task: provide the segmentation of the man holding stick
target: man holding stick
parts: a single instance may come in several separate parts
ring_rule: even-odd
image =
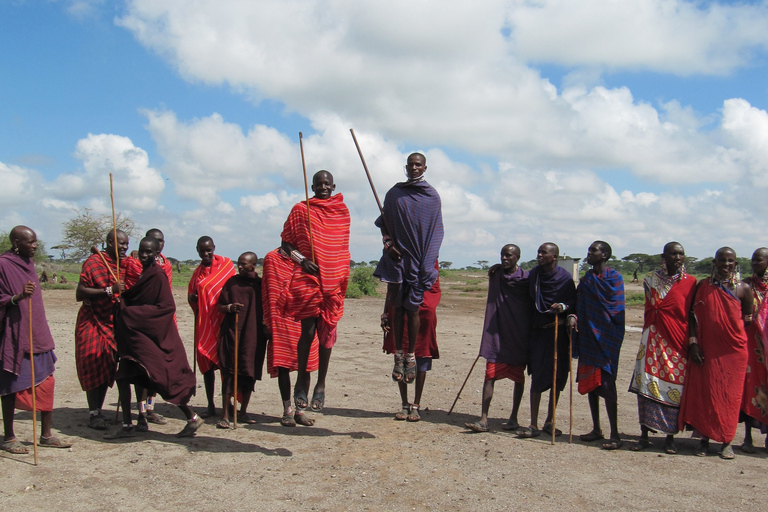
[[[382,257],[374,274],[388,284],[387,297],[393,307],[392,329],[394,333],[395,351],[392,378],[395,382],[413,383],[417,376],[416,343],[420,328],[419,309],[426,293],[436,282],[440,271],[435,267],[443,237],[443,228],[440,197],[436,190],[424,180],[424,174],[427,169],[425,156],[419,152],[408,156],[405,168],[407,181],[396,184],[386,195],[381,216],[374,222],[381,230],[384,247]],[[407,348],[404,352],[404,336],[407,321]],[[418,411],[418,403],[410,406]]]
[[[577,374],[578,389],[580,394],[587,394],[593,423],[593,431],[579,437],[584,441],[594,441],[603,438],[599,416],[599,397],[604,399],[611,430],[609,442],[603,444],[603,449],[618,450],[622,445],[618,429],[616,378],[620,351],[625,331],[625,303],[623,278],[620,273],[608,267],[607,263],[613,253],[610,245],[603,241],[595,241],[589,247],[586,262],[593,267],[581,279],[577,291],[577,315],[568,315],[568,329],[573,331],[573,357],[579,359]]]
[[[215,371],[219,366],[218,347],[220,329],[224,316],[217,308],[218,297],[226,281],[235,274],[235,267],[230,259],[215,254],[215,244],[210,236],[202,236],[197,243],[196,248],[202,262],[194,271],[188,286],[188,302],[195,315],[195,355],[200,371],[203,375],[207,401],[207,410],[201,414],[201,418],[214,417],[216,413],[214,399]]]
[[[529,357],[529,336],[533,311],[533,304],[529,292],[529,272],[522,269],[517,265],[520,257],[520,250],[517,245],[507,244],[501,250],[501,263],[493,266],[489,271],[489,287],[479,355],[486,359],[486,370],[482,397],[481,416],[478,421],[464,425],[473,432],[487,432],[489,428],[487,418],[496,380],[508,378],[514,382],[513,407],[509,420],[503,429],[515,431],[519,429],[518,414],[524,389],[525,371]]]
[[[350,264],[349,241],[350,216],[341,194],[332,195],[336,187],[331,173],[322,169],[313,176],[311,188],[315,197],[294,206],[286,221],[281,235],[283,251],[291,257],[295,264],[290,283],[279,300],[285,314],[301,323],[301,335],[297,344],[298,373],[294,393],[294,400],[297,410],[295,416],[296,421],[309,426],[314,422],[301,413],[309,406],[316,411],[324,409],[326,378],[332,350],[337,338],[337,324],[343,315],[345,294],[348,285]],[[310,375],[307,369],[311,346],[316,334],[319,342],[319,371],[311,402],[307,398],[310,382]]]
[[[230,278],[225,284],[218,299],[217,309],[225,315],[221,328],[218,353],[222,377],[223,399],[224,404],[222,417],[216,426],[223,429],[230,428],[229,414],[230,405],[233,395],[241,395],[241,410],[237,415],[237,422],[252,424],[256,422],[247,415],[247,408],[256,381],[261,379],[266,347],[266,339],[264,331],[262,300],[262,280],[256,272],[258,256],[252,252],[244,252],[237,260],[238,274]],[[237,389],[235,389],[235,371],[238,377]]]
[[[54,341],[47,322],[33,257],[37,249],[36,233],[26,226],[15,226],[9,236],[13,248],[0,256],[0,365],[0,394],[4,431],[2,450],[15,454],[27,454],[30,450],[16,438],[14,430],[14,410],[41,411],[41,431],[39,446],[65,448],[72,446],[54,436],[51,431],[55,379],[53,375],[55,367]],[[34,408],[32,402],[32,386],[33,376],[36,396]]]
[[[126,273],[128,262],[125,257],[129,242],[128,236],[121,230],[114,231],[110,230],[106,236],[104,252],[96,250],[83,264],[76,292],[76,300],[83,303],[78,313],[75,329],[75,356],[78,377],[82,388],[86,393],[90,418],[88,428],[105,431],[109,423],[101,412],[107,390],[114,382],[114,377],[117,366],[117,348],[114,337],[113,309],[118,297],[125,289]],[[114,263],[116,251],[120,259],[119,264]],[[118,265],[119,269],[120,287],[117,282]]]
[[[531,376],[530,400],[531,416],[531,426],[516,431],[520,438],[538,437],[541,432],[538,428],[538,415],[542,392],[550,391],[548,412],[542,430],[549,435],[560,435],[560,431],[553,428],[553,417],[560,393],[568,382],[569,365],[561,363],[554,372],[555,357],[564,363],[569,360],[569,342],[566,329],[556,329],[555,325],[564,326],[566,312],[574,309],[576,301],[576,291],[572,276],[564,269],[558,266],[559,249],[556,244],[548,242],[541,245],[537,253],[538,265],[531,270],[529,276],[529,293],[534,303],[534,308],[530,339],[530,359],[528,372]],[[557,356],[555,356],[555,344],[557,348]],[[553,380],[556,386],[553,390]]]

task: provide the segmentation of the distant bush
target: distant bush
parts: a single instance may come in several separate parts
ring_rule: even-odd
[[[374,268],[369,266],[360,266],[353,269],[351,273],[346,293],[346,298],[359,298],[366,295],[371,296],[378,296],[377,288],[378,286],[378,280],[373,276]]]

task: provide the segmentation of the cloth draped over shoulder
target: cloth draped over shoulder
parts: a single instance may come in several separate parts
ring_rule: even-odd
[[[518,267],[515,271],[507,274],[500,269],[490,276],[484,321],[479,354],[489,362],[510,364],[516,366],[527,366],[529,358],[529,339],[534,305],[529,292],[529,272]]]
[[[688,274],[673,282],[665,275],[655,270],[644,279],[645,305],[643,331],[629,391],[647,399],[675,408],[679,408],[685,382],[685,377],[688,365],[688,336],[689,314],[691,310],[696,290],[696,279]]]
[[[159,266],[153,265],[144,271],[137,283],[123,294],[122,300],[115,307],[115,332],[120,360],[116,378],[126,378],[159,393],[168,402],[178,405],[186,404],[194,393],[196,382],[195,376],[189,365],[184,346],[173,319],[175,304],[165,273]]]
[[[117,364],[117,348],[114,336],[113,311],[116,298],[105,293],[97,298],[84,300],[78,312],[75,330],[75,354],[77,373],[82,389],[86,391],[96,388],[104,384],[112,385]],[[103,258],[97,254],[90,255],[83,264],[79,280],[80,284],[87,288],[105,289],[114,285],[116,281],[112,274],[118,275],[114,257],[107,252],[102,252]],[[126,282],[127,258],[122,258],[119,274],[121,282]]]
[[[9,251],[0,256],[0,356],[3,370],[14,375],[19,375],[24,357],[30,353],[29,328],[30,324],[29,309],[29,300],[32,305],[32,323],[33,353],[38,354],[54,350],[55,344],[46,317],[41,289],[33,261]],[[24,286],[29,281],[36,285],[35,291],[29,298],[20,300],[18,304],[11,304],[11,298],[23,292]]]
[[[262,279],[255,272],[251,275],[243,276],[238,274],[230,278],[224,286],[218,300],[219,305],[238,303],[245,305],[237,314],[233,313],[226,313],[221,326],[219,347],[218,352],[221,372],[234,375],[235,371],[234,357],[235,351],[235,328],[238,333],[238,365],[237,370],[238,376],[247,377],[252,391],[254,380],[261,380],[263,366],[266,350],[266,340],[263,327],[262,290]],[[236,317],[238,322],[235,327]]]
[[[531,392],[543,392],[551,388],[553,379],[554,341],[554,324],[556,320],[559,326],[564,326],[564,319],[568,312],[557,315],[549,309],[553,303],[564,303],[571,312],[576,304],[576,289],[571,274],[561,267],[557,267],[551,272],[544,272],[539,265],[530,270],[529,279],[529,293],[534,304],[533,317],[530,338],[530,357],[528,372],[532,377]],[[558,331],[557,348],[558,360],[567,362],[569,355],[569,344],[567,329],[561,327]],[[557,383],[558,390],[563,390],[568,381],[569,364],[558,364]]]
[[[601,369],[616,378],[619,356],[625,332],[625,299],[623,278],[619,272],[607,267],[598,275],[592,269],[588,270],[577,288],[577,297],[578,333],[574,332],[573,358],[579,358],[579,366],[585,365]]]
[[[420,326],[416,341],[414,353],[419,358],[426,358],[439,359],[439,351],[436,333],[437,320],[436,309],[441,299],[440,283],[438,278],[430,289],[425,292],[423,301],[418,310]],[[396,349],[394,333],[394,329],[390,328],[389,332],[384,336],[383,351],[389,354],[395,353]],[[387,302],[387,313],[389,317],[389,326],[393,327],[394,311],[393,305]],[[407,322],[404,322],[403,339],[407,341],[408,331]]]
[[[765,322],[768,318],[768,307],[765,299],[768,292],[768,284],[758,276],[753,276],[747,279],[752,288],[753,296],[753,322],[745,328],[747,337],[748,357],[748,362],[741,408],[742,413],[748,417],[743,419],[748,422],[748,426],[760,428],[765,432],[768,428],[768,360],[766,356],[768,352],[768,327]]]
[[[281,239],[291,244],[307,258],[311,258],[313,248],[315,261],[319,268],[319,276],[314,276],[306,273],[299,264],[294,263],[290,283],[283,291],[277,302],[284,314],[296,320],[315,317],[320,317],[318,337],[323,346],[332,347],[336,337],[336,325],[343,315],[344,309],[344,299],[349,279],[350,265],[349,239],[350,221],[349,211],[344,203],[342,194],[336,194],[326,199],[310,198],[312,245],[307,218],[307,206],[305,202],[297,203],[291,211],[284,225]]]
[[[297,349],[298,340],[301,334],[301,326],[299,322],[285,315],[277,306],[280,296],[287,291],[294,269],[294,262],[279,248],[268,253],[264,258],[263,266],[262,295],[264,322],[271,334],[267,349],[267,366],[269,374],[273,378],[278,376],[279,368],[284,368],[290,371],[298,370]],[[317,332],[311,344],[307,366],[307,370],[311,372],[318,369],[319,360]]]
[[[736,433],[747,365],[747,339],[743,324],[741,302],[733,293],[718,283],[707,280],[699,283],[694,302],[694,312],[697,323],[697,337],[704,359],[704,365],[689,364],[680,410],[679,429],[689,426],[716,442],[726,443],[732,441]]]
[[[216,307],[219,295],[226,281],[237,272],[230,258],[214,255],[213,261],[210,267],[206,267],[201,264],[194,271],[188,286],[188,294],[196,293],[198,298],[197,302],[190,304],[195,314],[195,344],[197,348],[197,363],[202,374],[210,370],[218,368],[218,343],[221,323],[224,315],[218,311]]]
[[[430,289],[440,273],[433,265],[438,258],[444,234],[441,210],[441,200],[436,190],[424,180],[398,183],[386,194],[383,208],[383,217],[376,218],[375,225],[388,230],[403,258],[398,262],[393,261],[385,251],[373,275],[388,283],[402,283],[407,286],[408,295],[405,299],[403,305],[407,310],[416,311],[423,300],[424,292]]]

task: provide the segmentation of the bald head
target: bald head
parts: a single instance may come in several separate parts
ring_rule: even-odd
[[[20,224],[12,229],[9,235],[13,250],[19,256],[26,258],[32,258],[37,250],[37,240],[35,232],[31,229]]]
[[[13,228],[9,234],[9,238],[13,245],[15,240],[18,240],[25,237],[33,236],[35,235],[34,231],[30,228],[22,225],[18,225]]]

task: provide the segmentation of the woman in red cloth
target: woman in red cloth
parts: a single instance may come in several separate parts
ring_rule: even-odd
[[[752,321],[752,293],[749,284],[740,281],[735,250],[723,246],[715,255],[711,277],[699,282],[693,308],[694,320],[689,341],[689,357],[695,364],[689,366],[680,409],[679,426],[681,430],[685,427],[694,428],[702,437],[696,455],[707,456],[710,438],[722,444],[720,455],[723,459],[734,459],[734,454],[731,443],[736,433],[747,365],[747,338],[744,327]]]

